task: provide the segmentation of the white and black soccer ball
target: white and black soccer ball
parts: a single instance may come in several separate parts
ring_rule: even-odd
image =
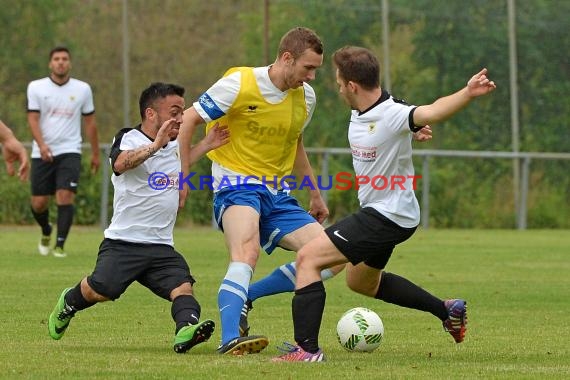
[[[340,344],[348,351],[371,352],[379,347],[383,338],[384,332],[384,327],[381,319],[378,314],[371,310],[363,307],[356,307],[345,312],[337,323],[337,337]]]

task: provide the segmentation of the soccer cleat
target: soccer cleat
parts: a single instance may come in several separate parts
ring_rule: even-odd
[[[63,248],[59,247],[55,247],[53,251],[53,253],[54,257],[63,258],[64,258],[68,255],[63,251]]]
[[[206,320],[195,325],[190,325],[182,327],[175,336],[173,350],[178,353],[184,353],[193,347],[208,340],[214,331],[215,325],[214,321],[210,320]]]
[[[311,353],[307,352],[299,346],[286,342],[284,342],[283,346],[277,348],[285,354],[279,356],[272,359],[273,362],[320,362],[325,361],[325,357],[323,352],[320,348],[316,353]]]
[[[76,312],[73,308],[65,303],[65,295],[73,288],[64,289],[59,298],[57,303],[49,317],[48,322],[48,328],[49,334],[53,339],[58,340],[63,336],[66,330],[69,325],[70,321],[74,316]]]
[[[42,235],[38,244],[38,250],[39,254],[43,256],[47,256],[51,252],[50,247],[51,236],[49,235]]]
[[[453,299],[444,301],[444,305],[447,310],[449,315],[447,319],[443,322],[443,326],[444,330],[450,333],[454,339],[456,343],[460,343],[464,340],[466,331],[467,319],[467,302],[463,300],[459,299]]]
[[[239,327],[240,336],[245,337],[249,335],[249,332],[250,328],[248,322],[248,315],[249,311],[253,309],[252,302],[253,301],[247,300],[244,304],[240,314]]]
[[[217,348],[217,353],[222,354],[239,355],[257,353],[261,352],[269,343],[269,341],[267,337],[259,335],[254,335],[252,336],[240,337],[232,339],[228,343],[221,345]]]

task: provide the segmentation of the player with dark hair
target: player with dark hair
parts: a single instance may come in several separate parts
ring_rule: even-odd
[[[322,269],[346,263],[346,281],[350,289],[358,293],[394,304],[431,313],[440,320],[457,343],[463,342],[466,330],[467,316],[466,301],[459,299],[441,300],[404,278],[384,270],[396,245],[410,238],[417,228],[420,218],[419,206],[413,190],[413,185],[410,179],[402,185],[378,189],[369,184],[360,186],[358,194],[360,210],[325,229],[320,235],[302,247],[297,253],[296,266],[297,272],[295,293],[292,303],[295,345],[289,345],[286,353],[273,361],[297,361],[316,362],[325,360],[318,343],[318,336],[325,304],[325,290],[320,274]],[[486,68],[474,75],[464,88],[429,105],[412,106],[396,99],[380,87],[380,68],[377,58],[366,48],[347,46],[336,51],[333,56],[340,95],[352,109],[348,133],[355,175],[369,178],[381,175],[387,178],[414,178],[412,155],[412,133],[428,124],[432,125],[447,119],[467,105],[475,98],[492,92],[496,87],[494,82],[488,79]]]
[[[178,177],[180,169],[177,137],[184,110],[184,88],[174,84],[154,83],[142,92],[139,101],[142,123],[135,127],[122,129],[115,137],[110,154],[110,159],[113,172],[112,181],[114,188],[113,217],[110,225],[104,232],[105,239],[101,243],[96,264],[92,274],[84,278],[75,287],[64,289],[48,320],[49,335],[56,340],[62,337],[74,315],[98,302],[118,299],[135,280],[160,297],[172,302],[171,313],[176,325],[173,350],[180,354],[209,339],[216,326],[212,320],[199,321],[201,308],[193,294],[193,285],[195,281],[183,256],[174,249],[173,232],[179,203]],[[208,151],[226,143],[228,136],[227,129],[215,127],[192,151],[189,159],[190,165]],[[153,173],[165,173],[169,178],[160,178],[166,183],[151,187]]]
[[[49,200],[54,194],[57,207],[57,233],[53,256],[58,257],[65,257],[64,246],[73,221],[75,196],[79,181],[81,165],[81,149],[82,141],[81,130],[82,118],[87,137],[91,146],[91,168],[94,173],[99,167],[99,153],[98,136],[95,119],[92,91],[88,83],[70,77],[71,66],[71,56],[67,47],[56,47],[50,51],[49,58],[50,76],[30,82],[27,89],[27,108],[28,122],[33,136],[31,178],[31,208],[33,216],[41,228],[42,234],[38,247],[39,253],[44,256],[52,252],[50,245],[52,229],[49,219]]]

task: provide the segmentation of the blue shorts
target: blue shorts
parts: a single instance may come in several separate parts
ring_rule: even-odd
[[[289,195],[287,191],[278,191],[275,195],[263,185],[248,185],[246,189],[227,188],[215,193],[213,202],[214,214],[216,220],[219,227],[223,230],[222,221],[222,216],[225,210],[232,205],[249,206],[255,209],[260,216],[259,226],[260,234],[260,246],[270,255],[282,238],[286,235],[308,224],[317,222],[307,211],[300,207],[297,200],[293,197]]]

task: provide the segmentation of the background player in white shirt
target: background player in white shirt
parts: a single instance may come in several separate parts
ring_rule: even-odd
[[[73,288],[64,289],[48,320],[49,335],[56,340],[61,339],[75,313],[99,302],[118,299],[135,280],[160,297],[172,302],[171,313],[176,326],[173,349],[178,353],[184,353],[192,347],[209,339],[214,330],[214,323],[211,319],[199,322],[201,308],[193,294],[194,279],[183,256],[174,249],[173,233],[179,202],[179,189],[177,185],[155,186],[156,172],[175,179],[180,171],[180,161],[176,139],[184,110],[184,88],[173,84],[154,83],[142,92],[139,103],[142,123],[136,127],[121,130],[115,138],[109,155],[113,171],[114,199],[114,212],[110,226],[104,232],[105,238],[100,246],[96,264],[92,274],[84,278]],[[216,127],[194,148],[189,163],[194,162],[207,151],[227,143],[228,134],[226,129]]]
[[[29,162],[26,149],[23,145],[14,135],[11,129],[0,120],[0,144],[2,144],[2,153],[5,163],[8,175],[12,176],[16,173],[13,165],[15,162],[19,162],[18,171],[18,176],[22,182],[28,178],[29,170]]]
[[[99,148],[92,92],[89,84],[70,77],[71,57],[69,50],[65,47],[57,47],[51,50],[49,57],[50,76],[29,83],[27,91],[28,106],[27,104],[28,121],[33,137],[31,179],[31,207],[34,218],[41,227],[42,235],[38,247],[39,253],[45,256],[50,253],[52,227],[49,221],[49,204],[51,196],[55,195],[55,200],[57,207],[57,234],[53,254],[57,257],[65,257],[64,245],[73,221],[75,196],[79,180],[81,165],[81,125],[83,120],[85,131],[91,146],[91,168],[94,173],[99,167]]]
[[[278,361],[323,361],[325,356],[317,343],[326,294],[320,274],[322,269],[346,263],[346,284],[355,292],[401,306],[429,312],[442,321],[444,329],[449,332],[457,343],[463,342],[467,320],[466,301],[459,299],[443,301],[404,278],[383,271],[395,246],[406,240],[414,233],[419,222],[419,208],[411,182],[394,188],[388,187],[383,190],[374,189],[370,184],[361,186],[358,193],[361,209],[354,214],[332,225],[298,251],[296,263],[297,275],[295,293],[292,304],[295,346],[287,353],[273,360]],[[339,92],[352,110],[348,135],[353,155],[355,175],[372,177],[380,175],[389,178],[414,174],[411,145],[412,133],[426,125],[441,122],[460,110],[475,98],[492,92],[496,87],[493,81],[488,80],[486,68],[474,75],[464,88],[453,94],[439,99],[432,104],[415,107],[393,98],[379,86],[380,70],[378,60],[368,49],[348,46],[337,50],[333,55]]]

